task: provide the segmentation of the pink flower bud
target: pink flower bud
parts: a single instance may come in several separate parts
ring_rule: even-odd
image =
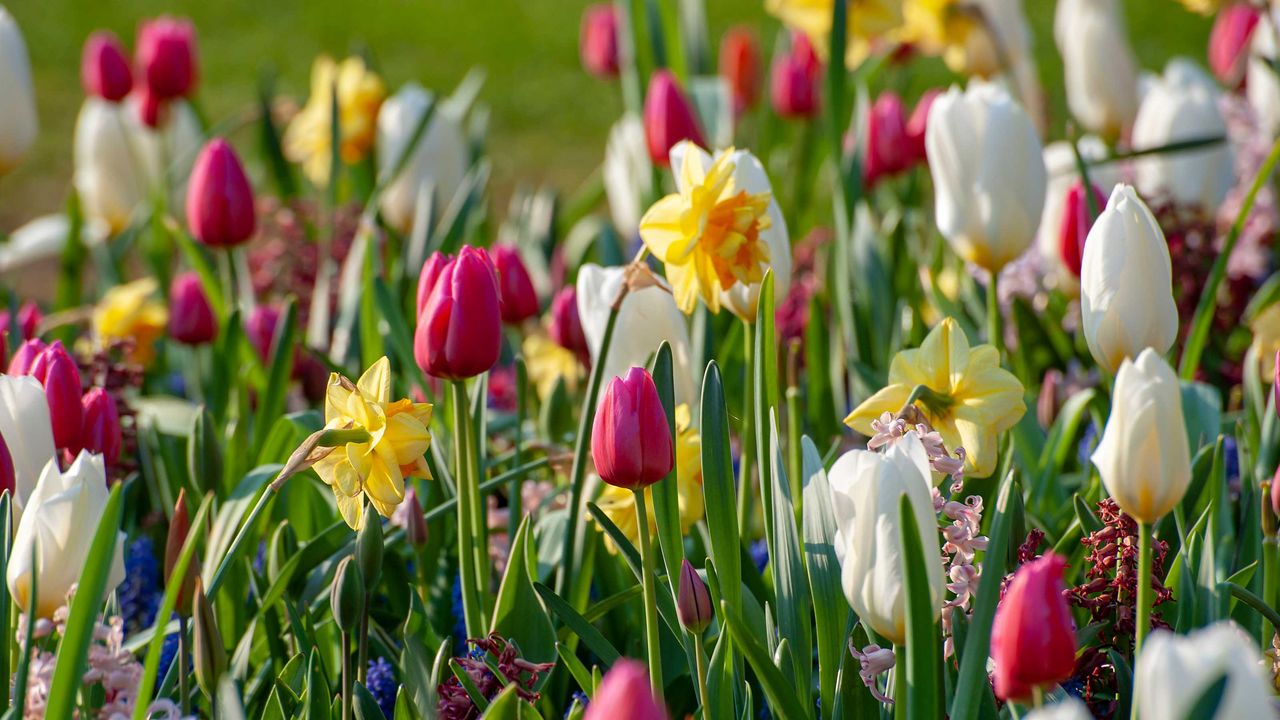
[[[907,120],[901,99],[894,92],[886,91],[875,100],[868,112],[865,151],[862,157],[864,186],[872,187],[883,177],[893,175],[906,170],[913,162],[906,126]]]
[[[1059,232],[1059,247],[1060,257],[1065,267],[1076,277],[1080,277],[1085,242],[1092,224],[1088,203],[1082,181],[1076,180],[1067,190],[1064,201]],[[1096,206],[1100,211],[1106,207],[1106,198],[1097,187],[1092,186]]]
[[[582,326],[577,304],[576,289],[571,285],[563,288],[555,295],[551,304],[549,334],[556,343],[572,351],[586,364],[589,357],[589,349]]]
[[[108,31],[97,31],[90,35],[85,44],[82,55],[81,72],[82,85],[86,93],[113,102],[119,102],[128,95],[133,85],[132,73],[129,61],[116,36]]]
[[[1074,671],[1076,646],[1074,622],[1064,594],[1063,572],[1066,562],[1061,556],[1051,553],[1025,564],[1018,569],[996,611],[991,634],[991,656],[995,663],[995,693],[1002,700],[1023,700],[1031,697],[1034,688],[1058,683],[1069,678]]]
[[[618,24],[616,8],[612,3],[601,3],[587,7],[583,13],[580,34],[580,54],[583,67],[591,74],[602,79],[610,79],[616,77],[619,71],[618,44]]]
[[[16,486],[16,475],[11,454],[3,435],[0,435],[0,491],[6,490],[13,494]]]
[[[615,720],[624,717],[628,720],[669,720],[666,710],[653,695],[645,664],[633,659],[623,658],[614,663],[601,681],[583,716],[583,720]]]
[[[628,489],[642,488],[663,479],[675,465],[670,425],[653,380],[647,370],[632,366],[624,377],[615,377],[610,382],[594,418],[591,441],[592,453],[597,472],[606,483]]]
[[[264,364],[269,363],[275,333],[280,317],[280,309],[271,305],[258,305],[253,308],[245,321],[245,328],[246,336]]]
[[[187,192],[186,211],[188,225],[193,235],[204,244],[215,247],[235,246],[247,241],[253,234],[255,226],[255,204],[252,190],[239,158],[229,144],[221,138],[215,138],[205,145],[194,164]]]
[[[196,272],[184,272],[174,278],[170,293],[169,335],[178,342],[189,345],[199,345],[211,342],[216,338],[218,329],[217,322],[199,277]]]
[[[79,442],[83,419],[82,388],[78,365],[66,350],[60,341],[53,341],[34,363],[32,374],[43,383],[50,412],[55,446],[59,448],[75,448]]]
[[[774,111],[780,116],[790,118],[810,118],[816,116],[819,108],[819,88],[821,64],[806,35],[795,34],[790,51],[776,58],[771,71],[771,98]]]
[[[413,487],[406,488],[405,498],[403,506],[405,510],[404,528],[406,541],[414,548],[419,550],[427,544],[428,538],[428,527],[426,522],[423,508]]]
[[[691,632],[700,635],[709,625],[713,616],[711,600],[708,589],[692,564],[686,558],[682,564],[677,602],[677,613],[682,625]]]
[[[8,365],[8,375],[31,375],[38,360],[48,346],[38,338],[32,338],[22,342],[15,351]]]
[[[486,372],[496,364],[500,352],[502,332],[497,273],[489,256],[483,249],[464,246],[456,258],[444,267],[418,319],[414,345],[415,359],[424,372],[435,377],[446,379],[464,379]]]
[[[420,272],[417,290],[416,311],[420,315],[438,278],[446,265],[453,260],[453,256],[436,251],[425,262]]]
[[[537,316],[539,309],[539,302],[531,279],[519,252],[514,246],[499,245],[492,248],[491,255],[498,273],[502,320],[510,324],[519,324],[529,318]]]
[[[719,65],[719,73],[728,83],[733,99],[735,115],[739,115],[751,108],[758,102],[761,88],[761,54],[754,34],[749,28],[739,26],[731,29],[725,33],[720,46]]]
[[[1245,85],[1246,68],[1252,36],[1261,18],[1261,11],[1248,2],[1239,2],[1223,7],[1218,13],[1211,31],[1208,47],[1208,58],[1211,69],[1223,84],[1230,88],[1240,89]]]
[[[136,62],[140,79],[150,95],[160,102],[189,95],[196,83],[198,73],[194,27],[189,20],[162,16],[141,23],[137,33]]]
[[[927,158],[925,147],[925,134],[927,127],[928,115],[933,103],[942,93],[941,89],[934,88],[925,92],[917,102],[907,122],[906,128],[912,163],[927,163]]]
[[[78,450],[84,450],[102,455],[107,466],[113,466],[119,458],[122,444],[122,433],[117,406],[113,397],[101,387],[93,387],[82,397],[83,419]]]
[[[37,304],[32,301],[27,301],[19,307],[17,314],[17,329],[20,334],[20,337],[13,338],[15,342],[30,339],[36,336],[39,323],[43,320],[43,316]],[[8,309],[0,310],[0,332],[12,331],[12,317]]]
[[[657,166],[668,167],[670,149],[681,140],[689,140],[704,148],[706,144],[692,108],[675,77],[669,70],[662,69],[655,72],[650,79],[644,107],[644,121],[647,145],[651,159]]]

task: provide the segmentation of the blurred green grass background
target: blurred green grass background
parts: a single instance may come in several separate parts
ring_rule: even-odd
[[[198,101],[203,114],[213,122],[254,104],[259,76],[266,70],[278,74],[277,91],[305,98],[312,58],[322,52],[341,55],[367,46],[392,92],[409,79],[447,93],[472,66],[484,67],[488,75],[481,98],[492,110],[488,145],[494,165],[493,184],[501,216],[507,195],[518,183],[553,185],[570,192],[599,164],[607,130],[622,108],[617,85],[590,78],[579,66],[577,43],[580,16],[587,0],[18,0],[8,6],[23,30],[32,59],[41,127],[36,147],[20,170],[0,179],[0,232],[11,230],[27,220],[62,207],[70,186],[73,127],[82,96],[79,80],[79,56],[84,37],[97,28],[111,29],[131,48],[138,19],[165,13],[190,17],[197,26],[202,64]],[[1157,70],[1173,55],[1189,55],[1202,64],[1211,20],[1191,14],[1172,0],[1124,0],[1131,38],[1143,67]],[[1023,0],[1036,38],[1036,50],[1057,133],[1062,127],[1061,65],[1052,37],[1054,0]],[[778,25],[763,13],[763,0],[706,0],[713,44],[727,27],[741,22],[755,27],[766,48],[770,46]],[[914,88],[948,80],[939,64],[925,62],[910,82]],[[244,149],[257,147],[251,129],[232,139]]]

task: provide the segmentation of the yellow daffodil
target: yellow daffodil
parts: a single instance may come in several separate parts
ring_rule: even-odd
[[[283,151],[290,160],[302,163],[304,173],[317,186],[328,185],[331,169],[331,118],[334,89],[337,93],[338,116],[341,136],[340,158],[346,163],[357,163],[373,148],[376,135],[378,111],[387,93],[381,78],[366,67],[361,57],[349,57],[337,63],[328,56],[319,56],[312,66],[310,95],[306,105],[290,122],[283,139]]]
[[[868,54],[873,40],[886,36],[903,23],[903,0],[850,0],[847,7],[846,66],[851,68],[861,62]],[[766,10],[792,29],[805,34],[824,58],[828,55],[829,41],[834,4],[833,0],[765,0]]]
[[[1275,369],[1275,355],[1280,349],[1280,301],[1269,305],[1255,315],[1250,322],[1250,328],[1253,333],[1253,339],[1252,346],[1261,365],[1264,379],[1268,379],[1273,376]]]
[[[991,475],[996,463],[998,434],[1012,427],[1025,413],[1024,388],[1014,375],[1000,367],[998,350],[989,344],[971,348],[963,331],[953,319],[947,318],[930,332],[918,349],[903,350],[894,357],[889,370],[889,384],[862,403],[845,419],[845,423],[863,435],[873,435],[871,423],[885,412],[898,413],[915,393],[923,414],[942,437],[949,452],[961,446],[966,452],[967,470],[979,477]],[[925,391],[917,393],[916,389],[922,385]]]
[[[1221,0],[1179,0],[1179,2],[1189,10],[1206,16],[1211,15],[1217,11],[1223,4]]]
[[[701,450],[700,436],[691,423],[691,413],[688,405],[683,404],[676,407],[676,477],[678,489],[678,503],[681,533],[686,533],[704,515],[704,505],[702,489]],[[609,519],[635,544],[639,542],[634,501],[635,495],[631,490],[606,484],[597,504]],[[656,518],[651,487],[645,489],[650,534],[657,532]],[[616,553],[617,548],[610,538],[605,534],[605,545],[611,553]]]
[[[349,526],[357,530],[363,526],[365,496],[380,515],[388,518],[405,497],[405,477],[429,478],[429,471],[423,456],[432,440],[428,430],[433,407],[427,403],[415,403],[408,399],[390,400],[391,380],[389,360],[383,357],[367,369],[356,384],[336,373],[330,374],[325,401],[326,429],[364,431],[364,436],[357,441],[340,444],[313,465],[317,474],[334,491],[340,513]]]
[[[563,379],[567,391],[573,392],[577,388],[581,372],[581,365],[574,353],[558,344],[544,333],[532,333],[525,338],[522,344],[523,353],[529,377],[535,385],[539,398],[546,400],[554,390],[558,381]]]
[[[155,299],[157,284],[153,278],[146,278],[122,285],[116,286],[107,291],[94,309],[92,319],[94,334],[98,347],[105,347],[113,341],[131,341],[133,345],[129,357],[131,361],[144,365],[149,364],[154,357],[154,342],[165,333],[168,320],[168,311],[163,303]]]
[[[719,312],[722,293],[740,284],[747,286],[761,282],[770,257],[770,246],[765,233],[773,224],[769,210],[772,199],[762,167],[745,153],[738,153],[731,149],[718,153],[714,159],[690,143],[679,143],[672,152],[677,192],[662,198],[647,211],[640,222],[640,236],[649,249],[664,264],[677,304],[685,314],[692,314],[700,295],[712,312]]]
[[[989,72],[973,73],[967,51],[973,32],[985,33],[979,13],[968,0],[904,0],[904,23],[897,35],[899,40],[910,43],[927,53],[942,56],[953,70],[986,76]],[[978,53],[985,56],[992,53]]]

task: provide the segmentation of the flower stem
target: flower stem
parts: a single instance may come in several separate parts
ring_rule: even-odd
[[[1136,617],[1134,659],[1136,662],[1150,627],[1150,619],[1153,598],[1151,584],[1152,564],[1151,527],[1146,523],[1138,522],[1138,566],[1136,579]]]
[[[1264,537],[1262,544],[1263,578],[1263,598],[1269,607],[1277,607],[1280,596],[1280,538],[1274,537]],[[1264,647],[1269,644],[1272,636],[1278,630],[1273,627],[1270,631],[1264,630]]]
[[[188,651],[187,618],[179,613],[178,647],[176,656],[179,684],[180,705],[184,717],[190,714],[190,695],[188,683],[188,674],[186,670],[186,656]]]
[[[891,678],[893,685],[893,717],[897,720],[911,720],[908,714],[907,701],[906,662],[898,662],[892,670]],[[906,658],[906,647],[901,645],[894,645],[894,654],[896,658]]]
[[[467,396],[464,381],[457,380],[450,382],[454,420],[454,452],[456,467],[459,572],[465,624],[467,636],[473,638],[483,637],[485,625],[481,603],[479,569],[476,563],[475,545],[477,528],[473,526],[474,514],[472,506],[479,501],[477,489],[470,471],[471,448],[468,430],[470,422]]]
[[[692,633],[694,641],[694,652],[696,660],[696,666],[698,693],[700,704],[703,709],[703,715],[705,718],[708,699],[706,682],[707,678],[707,659],[705,651],[704,642],[701,631]]]
[[[352,712],[352,690],[350,661],[351,647],[351,639],[349,633],[343,631],[341,639],[341,651],[342,655],[341,668],[341,720],[350,720]]]
[[[1043,706],[1044,702],[1044,690],[1042,686],[1037,685],[1032,688],[1032,704],[1033,708],[1039,708]]]
[[[368,653],[369,609],[372,599],[371,594],[366,594],[364,606],[364,611],[361,616],[361,620],[359,629],[358,652],[358,659],[355,672],[357,681],[364,683],[366,674]]]
[[[1001,318],[998,293],[998,270],[993,270],[990,274],[990,279],[987,285],[987,313],[988,341],[999,350],[1001,346],[1002,333],[1001,328]]]
[[[753,325],[749,322],[743,321],[745,370],[744,375],[744,395],[742,417],[742,427],[740,433],[741,444],[739,464],[738,507],[738,526],[742,532],[746,532],[751,520],[750,501],[752,491],[751,482],[751,472],[753,461],[756,455],[754,382],[755,368],[755,354]]]
[[[642,566],[642,580],[644,599],[644,617],[648,666],[652,690],[655,697],[661,703],[663,699],[663,689],[657,608],[656,603],[656,584],[654,552],[648,524],[645,488],[633,489]]]

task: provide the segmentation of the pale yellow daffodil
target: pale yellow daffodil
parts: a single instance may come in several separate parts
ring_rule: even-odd
[[[900,351],[893,359],[889,372],[889,384],[859,405],[845,420],[846,424],[864,435],[873,435],[871,423],[885,412],[896,413],[902,410],[919,385],[927,389],[916,402],[929,422],[940,434],[948,450],[953,452],[960,446],[966,451],[966,470],[979,478],[994,472],[998,449],[998,435],[1013,426],[1025,414],[1024,388],[1014,375],[1000,367],[999,351],[990,344],[971,348],[963,331],[953,319],[946,318],[928,334],[919,348]]]
[[[872,41],[888,36],[903,23],[903,0],[850,0],[847,5],[846,66],[852,68],[866,58],[871,48]],[[830,0],[765,0],[766,10],[790,28],[806,35],[823,58],[829,54],[829,37],[832,25],[834,2]]]
[[[408,399],[390,401],[391,377],[388,358],[383,357],[367,369],[356,384],[336,373],[331,373],[326,392],[325,408],[326,428],[333,430],[364,430],[368,438],[339,445],[313,465],[317,474],[334,491],[340,513],[349,526],[357,530],[364,525],[364,497],[380,515],[388,518],[405,497],[405,477],[430,478],[424,455],[432,441],[428,430],[433,406],[427,403],[415,403]]]
[[[574,392],[577,388],[582,371],[582,365],[574,353],[558,344],[547,335],[541,332],[528,334],[522,342],[522,350],[528,372],[529,379],[533,382],[539,398],[545,401],[555,389],[557,383],[563,379],[567,391]]]
[[[360,161],[372,149],[376,137],[378,112],[387,94],[381,78],[369,69],[361,58],[352,56],[338,63],[328,56],[319,56],[312,66],[310,95],[306,104],[288,125],[282,142],[284,154],[292,161],[302,163],[304,173],[316,186],[327,186],[331,175],[331,122],[333,94],[336,89],[340,137],[340,157],[343,162],[350,164]]]
[[[93,311],[92,322],[97,346],[102,349],[114,341],[127,341],[132,343],[129,359],[145,366],[154,358],[154,342],[165,333],[168,321],[167,307],[155,297],[158,287],[154,278],[146,278],[113,287],[106,292]]]

